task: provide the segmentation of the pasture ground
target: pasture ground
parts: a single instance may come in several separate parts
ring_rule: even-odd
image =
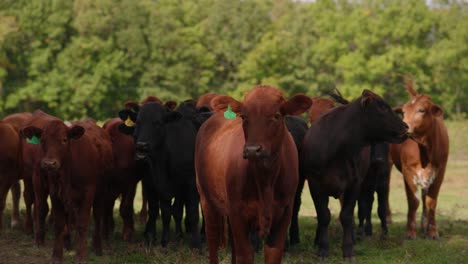
[[[446,175],[441,191],[436,215],[441,236],[440,240],[429,240],[424,238],[420,232],[417,240],[407,240],[405,236],[407,203],[401,174],[394,169],[392,175],[390,201],[393,214],[393,222],[389,227],[389,237],[384,240],[379,239],[380,228],[375,206],[373,210],[374,236],[360,239],[355,246],[356,262],[361,263],[468,263],[468,121],[464,121],[447,122],[451,143],[450,158]],[[190,250],[187,236],[183,241],[171,241],[167,249],[162,249],[159,245],[148,250],[143,245],[142,233],[144,226],[137,219],[136,224],[136,232],[133,242],[129,244],[121,241],[121,221],[118,216],[117,205],[114,212],[116,223],[116,232],[114,238],[109,242],[104,244],[104,255],[100,257],[95,256],[91,248],[90,238],[88,244],[89,263],[207,263],[207,252],[205,244],[202,254]],[[49,263],[52,250],[53,240],[52,227],[48,228],[46,246],[42,248],[35,247],[32,237],[26,236],[21,228],[10,229],[11,198],[8,197],[6,210],[4,216],[4,229],[0,235],[0,263]],[[305,188],[302,197],[303,202],[300,213],[301,244],[288,249],[282,263],[314,263],[319,261],[313,243],[316,225],[315,210],[307,188]],[[332,199],[330,203],[332,219],[329,229],[330,239],[330,257],[324,262],[337,263],[343,262],[341,255],[341,241],[342,233],[338,218],[339,206],[338,201]],[[220,250],[220,263],[230,263],[230,250]],[[65,252],[65,263],[72,263],[74,255],[74,251]],[[135,202],[136,212],[141,208],[141,193],[139,190]],[[263,253],[258,253],[255,259],[255,263],[263,263]],[[24,205],[22,204],[21,215],[24,220]],[[161,222],[158,221],[158,234],[160,234]],[[417,219],[419,224],[420,206]]]

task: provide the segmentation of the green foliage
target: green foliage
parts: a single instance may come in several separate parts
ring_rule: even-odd
[[[403,85],[403,75],[414,76],[418,90],[431,95],[434,101],[442,105],[448,115],[459,116],[468,111],[468,5],[463,1],[433,1],[429,7],[424,0],[314,1],[272,1],[254,0],[242,1],[220,0],[179,1],[165,0],[71,0],[5,0],[0,2],[0,114],[5,114],[39,108],[66,119],[82,118],[86,116],[103,119],[113,116],[125,101],[142,99],[148,95],[155,95],[164,100],[184,100],[208,92],[229,94],[239,98],[254,85],[262,83],[280,87],[288,96],[300,92],[313,96],[321,96],[327,90],[335,86],[349,99],[357,97],[363,88],[371,89],[382,95],[393,105],[403,104],[408,98]]]

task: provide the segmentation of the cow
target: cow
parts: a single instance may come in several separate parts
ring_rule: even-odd
[[[91,120],[72,122],[70,127],[60,120],[54,119],[45,123],[42,128],[33,125],[23,128],[22,135],[32,143],[39,143],[42,156],[40,162],[40,167],[44,171],[43,176],[47,183],[54,213],[55,239],[52,256],[52,262],[61,262],[63,257],[64,238],[66,233],[75,229],[77,230],[77,248],[76,259],[78,263],[86,260],[86,239],[90,221],[91,206],[93,207],[94,223],[93,246],[97,255],[102,255],[101,234],[104,207],[103,203],[105,194],[106,178],[113,164],[112,157],[112,147],[109,135]]]
[[[191,235],[191,248],[201,248],[200,235],[198,231],[199,211],[199,199],[195,183],[194,158],[194,152],[195,138],[197,131],[192,119],[184,117],[181,109],[174,111],[167,105],[162,105],[157,102],[147,102],[134,111],[124,109],[119,112],[119,117],[127,122],[119,129],[124,133],[133,135],[136,147],[135,157],[139,166],[142,166],[144,192],[147,196],[149,208],[149,217],[145,227],[145,242],[150,246],[156,238],[156,231],[155,224],[160,205],[163,225],[161,240],[161,246],[166,247],[169,241],[169,227],[172,214],[171,199],[179,200],[178,205],[184,204],[186,208],[187,222]],[[179,208],[175,208],[176,227],[180,230],[181,213]],[[133,119],[134,125],[129,121]]]
[[[197,187],[200,194],[205,220],[210,263],[218,263],[217,250],[224,241],[224,219],[228,216],[232,232],[232,263],[253,263],[254,251],[248,236],[256,231],[262,237],[267,236],[264,249],[266,263],[280,263],[282,256],[288,227],[290,223],[298,180],[298,164],[297,151],[292,137],[285,126],[285,115],[299,115],[309,108],[312,102],[308,96],[298,94],[287,101],[279,89],[261,85],[253,88],[244,98],[242,103],[228,96],[217,96],[210,103],[216,113],[202,125],[197,136],[195,152],[195,166],[197,177]]]
[[[290,244],[293,245],[298,244],[300,241],[298,220],[298,216],[300,208],[301,202],[301,197],[304,185],[306,180],[300,166],[299,180],[298,187],[296,193],[294,204],[293,214],[289,233],[290,235]],[[316,97],[312,99],[312,105],[308,111],[309,120],[311,125],[312,125],[318,117],[328,110],[334,107],[334,102],[327,98],[320,98]],[[286,122],[288,129],[291,133],[296,144],[297,149],[299,154],[300,154],[302,147],[303,140],[308,128],[307,124],[304,122],[300,122],[300,124],[297,120],[295,125],[292,121],[300,118],[291,119],[294,117],[287,117]]]
[[[41,162],[43,154],[40,144],[36,144],[22,135],[21,135],[23,167],[22,176],[24,184],[24,198],[26,206],[26,230],[28,233],[34,231],[35,244],[38,246],[43,246],[45,241],[45,220],[49,210],[49,206],[47,201],[49,194],[49,190],[46,176],[43,174],[44,172],[41,168]],[[60,120],[56,117],[49,115],[41,110],[37,110],[32,113],[32,116],[23,123],[23,128],[26,127],[33,126],[42,129],[49,121]],[[34,203],[34,221],[29,220],[31,217],[31,208]],[[34,230],[33,227],[33,221],[34,223]]]
[[[416,238],[416,212],[420,202],[417,192],[419,186],[421,189],[421,199],[423,206],[421,221],[421,227],[426,236],[432,239],[437,239],[439,236],[435,216],[435,212],[439,191],[444,178],[448,158],[449,142],[448,134],[443,119],[443,109],[438,105],[433,103],[430,96],[426,94],[420,94],[415,90],[411,80],[406,79],[406,87],[411,97],[409,101],[401,107],[395,108],[395,111],[403,114],[403,120],[409,127],[410,138],[399,145],[391,145],[390,151],[391,159],[396,167],[403,175],[408,203],[407,226],[407,236],[410,240]]]
[[[196,104],[196,107],[199,109],[203,107],[206,107],[211,110],[214,110],[212,109],[211,108],[211,100],[217,96],[219,95],[215,93],[207,93],[200,96],[199,97]]]
[[[338,198],[343,196],[343,202],[339,218],[343,228],[343,238],[342,247],[343,257],[347,259],[352,258],[354,254],[353,249],[354,232],[353,227],[353,212],[360,190],[360,185],[368,170],[370,153],[370,142],[382,142],[401,143],[407,136],[406,125],[400,120],[384,100],[369,90],[364,90],[358,99],[348,104],[336,107],[320,116],[308,130],[305,137],[300,162],[304,174],[307,179],[316,210],[318,222],[316,233],[315,242],[319,249],[317,254],[322,258],[329,256],[328,226],[330,221],[330,212],[328,208],[329,195]]]
[[[389,154],[389,144],[384,142],[385,143],[376,143],[371,145],[370,165],[366,176],[361,185],[361,189],[358,201],[358,219],[359,217],[358,235],[363,236],[361,235],[371,236],[373,232],[371,218],[372,207],[374,199],[374,193],[377,192],[378,202],[378,215],[380,219],[382,232],[381,237],[384,238],[388,233],[387,221],[386,216],[388,201],[389,186],[388,185],[390,173]]]
[[[105,216],[103,226],[103,237],[107,239],[114,229],[113,209],[116,198],[121,195],[120,214],[123,220],[123,230],[122,232],[123,240],[130,241],[134,232],[134,218],[133,220],[134,210],[133,205],[137,184],[141,179],[141,174],[138,173],[136,163],[134,158],[135,154],[135,148],[133,138],[120,132],[119,128],[124,122],[119,118],[114,118],[109,120],[103,125],[103,129],[109,134],[112,144],[114,166],[112,167],[111,176],[107,188],[107,192],[105,206]]]
[[[5,208],[6,198],[9,190],[13,184],[18,182],[21,171],[21,144],[18,132],[13,125],[7,122],[0,120],[0,232],[3,226],[3,212]],[[14,219],[13,214],[12,215],[12,219]]]
[[[15,181],[12,185],[11,189],[12,197],[12,205],[11,226],[13,227],[17,226],[19,222],[19,201],[21,194],[21,187],[19,181]],[[23,112],[21,113],[17,113],[9,115],[3,118],[4,122],[11,124],[17,133],[17,134],[20,139],[19,132],[22,127],[24,122],[32,116],[32,114],[28,112]],[[30,231],[32,231],[32,218],[30,214],[28,221],[30,225]],[[30,195],[29,193],[24,195]],[[31,208],[30,204],[28,208]],[[20,179],[21,177],[23,175],[20,175]]]

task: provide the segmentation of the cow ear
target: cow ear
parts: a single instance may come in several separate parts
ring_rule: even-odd
[[[305,95],[301,94],[296,94],[298,95],[295,95],[287,101],[283,103],[280,109],[280,112],[284,115],[297,115],[301,114],[309,109],[313,103],[311,98]]]
[[[431,111],[432,115],[437,116],[435,117],[439,117],[443,116],[444,112],[440,106],[435,104],[434,103],[431,107]]]
[[[133,135],[134,131],[134,126],[132,127],[128,127],[130,126],[125,125],[125,123],[123,123],[118,126],[118,130],[122,133],[128,135]]]
[[[124,106],[125,106],[125,109],[132,111],[130,112],[138,113],[140,106],[139,107],[138,103],[134,102],[126,102]]]
[[[229,96],[223,95],[219,95],[221,96],[217,96],[211,100],[211,107],[214,111],[218,112],[219,111],[225,111],[229,108],[227,107],[230,106],[232,111],[236,113],[240,113],[242,108],[242,103]]]
[[[43,130],[34,126],[29,126],[24,128],[20,131],[20,135],[27,140],[28,143],[37,144],[39,143],[39,140],[41,137]]]
[[[366,89],[362,92],[361,101],[361,105],[363,108],[367,107],[370,103],[376,99],[376,95],[372,92]]]
[[[176,111],[173,111],[166,113],[163,118],[163,120],[165,123],[174,122],[180,120],[183,116],[180,112]]]
[[[84,134],[85,130],[82,126],[76,125],[69,129],[67,133],[67,137],[71,139],[78,139]]]
[[[169,111],[173,111],[176,107],[177,106],[177,102],[176,102],[172,100],[168,101],[164,104]]]

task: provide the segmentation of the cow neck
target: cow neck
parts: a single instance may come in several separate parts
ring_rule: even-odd
[[[365,124],[366,120],[363,120],[362,109],[360,104],[360,100],[358,100],[348,104],[342,114],[342,120],[345,120],[345,122],[337,122],[338,125],[340,125],[331,131],[329,139],[333,142],[330,151],[333,151],[334,154],[345,153],[347,157],[353,157],[360,154],[359,153],[365,146],[370,144],[366,137]]]
[[[432,120],[432,125],[424,135],[420,137],[416,138],[416,141],[424,147],[427,154],[428,162],[434,166],[439,168],[439,164],[434,164],[446,160],[447,152],[447,146],[444,146],[444,144],[448,144],[446,133],[446,129],[441,118],[433,117]]]
[[[153,149],[150,158],[149,168],[151,177],[160,192],[167,191],[162,189],[168,186],[167,177],[168,174],[167,157],[168,154],[166,153],[164,144],[161,144],[157,149]]]
[[[270,231],[272,220],[272,208],[274,204],[274,187],[280,171],[280,166],[278,162],[278,154],[275,154],[266,161],[265,160],[249,161],[247,167],[247,173],[249,178],[253,178],[255,183],[255,191],[257,195],[259,204],[258,205],[258,218],[259,233],[260,237],[265,236]],[[268,161],[268,165],[264,163]],[[277,152],[280,153],[281,149]]]

